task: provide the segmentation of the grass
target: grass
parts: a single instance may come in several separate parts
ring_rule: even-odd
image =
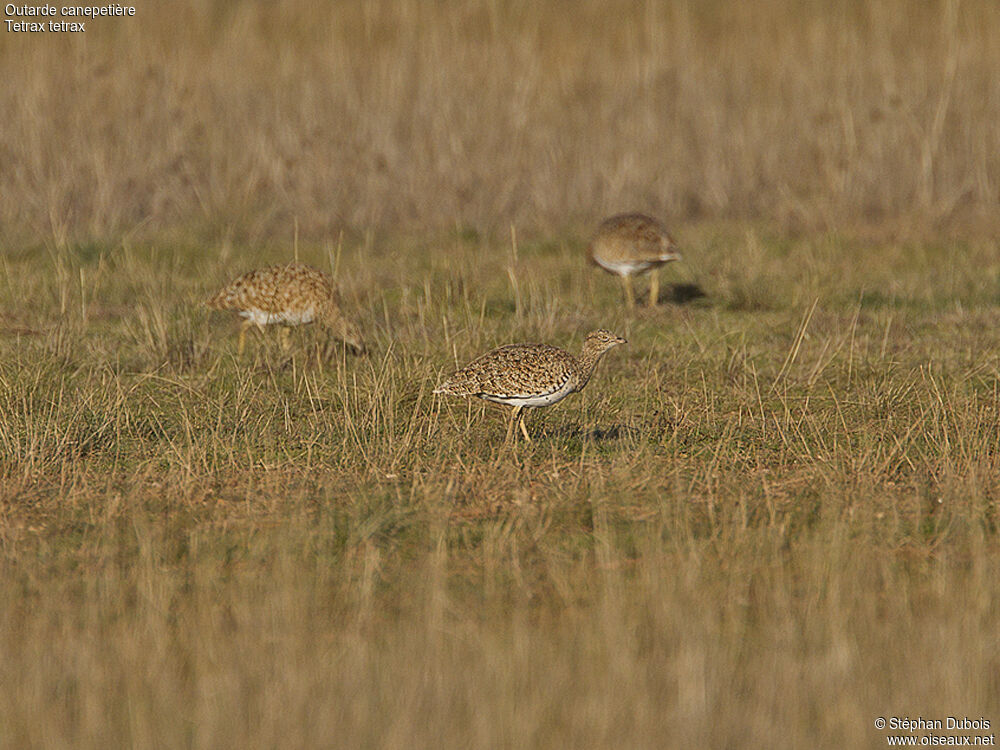
[[[266,3],[191,1],[168,6],[147,4],[131,19],[94,19],[85,34],[6,34],[0,60],[6,75],[0,87],[1,175],[0,230],[22,242],[45,238],[58,245],[126,236],[160,242],[165,232],[231,239],[242,246],[292,237],[294,224],[317,241],[374,228],[417,234],[457,226],[480,232],[539,229],[550,235],[597,222],[612,211],[640,209],[675,219],[770,219],[792,228],[830,230],[847,225],[945,227],[995,234],[1000,197],[1000,50],[1000,8],[991,0],[895,0],[879,4],[807,0],[630,2],[583,1],[405,0],[303,5],[293,0]]]
[[[703,224],[688,228],[689,263],[664,271],[665,283],[698,285],[706,296],[627,318],[616,281],[585,264],[579,234],[521,239],[466,235],[372,238],[382,263],[365,265],[366,243],[344,243],[340,264],[345,300],[374,345],[371,356],[315,365],[316,330],[299,330],[288,358],[269,334],[235,357],[235,320],[200,309],[196,303],[236,269],[230,257],[193,246],[101,246],[7,253],[0,283],[0,494],[2,526],[0,722],[3,746],[680,746],[868,746],[885,740],[871,723],[881,715],[986,715],[997,705],[998,457],[998,256],[995,242],[882,244],[831,235],[796,236],[738,225]],[[606,356],[588,390],[534,417],[532,445],[502,446],[506,412],[491,405],[435,398],[429,393],[443,374],[494,344],[536,338],[575,348],[597,324],[625,333],[631,343]],[[328,265],[330,248],[303,245],[303,260]],[[246,264],[267,261],[267,252],[237,247]]]
[[[191,1],[138,7],[135,19],[89,19],[85,34],[0,35],[0,630],[0,748],[181,747],[872,747],[887,741],[876,717],[999,718],[1000,486],[1000,224],[1000,6],[990,0],[675,2],[442,0],[313,4]],[[346,308],[363,330],[372,354],[316,364],[319,331],[296,330],[290,357],[269,331],[236,356],[236,320],[202,308],[205,296],[240,271],[293,257],[336,272]],[[431,394],[446,373],[495,345],[536,339],[575,350],[595,327],[608,327],[631,342],[607,354],[586,391],[532,417],[533,444],[504,447],[505,410]],[[663,307],[626,316],[616,281],[584,263],[586,238],[600,219],[617,210],[645,210],[667,221],[686,258],[663,271]]]

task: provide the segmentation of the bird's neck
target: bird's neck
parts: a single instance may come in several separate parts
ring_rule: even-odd
[[[333,329],[338,325],[342,316],[340,309],[332,297],[325,301],[317,314],[319,321],[327,327]]]
[[[589,381],[599,361],[606,351],[585,345],[583,350],[577,361],[578,367],[577,383],[575,388],[576,392],[582,390]]]

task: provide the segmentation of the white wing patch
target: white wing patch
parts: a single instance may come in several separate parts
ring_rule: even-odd
[[[572,378],[567,377],[557,389],[543,394],[516,394],[512,395],[478,394],[481,398],[494,402],[513,406],[534,407],[549,405],[560,401],[572,392]]]
[[[261,326],[272,324],[285,323],[291,325],[297,325],[311,323],[316,317],[314,309],[297,312],[267,312],[256,308],[240,311],[241,316],[250,320],[256,325]]]
[[[597,264],[608,272],[621,276],[626,276],[645,271],[654,266],[654,264],[647,261],[609,261],[596,256],[593,258]]]

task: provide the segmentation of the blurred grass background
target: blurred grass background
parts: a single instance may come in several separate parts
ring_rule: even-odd
[[[988,0],[893,0],[889,2],[770,0],[759,2],[580,2],[364,0],[356,3],[206,2],[143,3],[134,19],[96,19],[85,34],[38,36],[8,33],[2,50],[0,220],[5,230],[61,242],[133,232],[197,231],[255,241],[290,236],[296,218],[304,237],[334,237],[341,229],[460,227],[555,231],[597,221],[611,210],[640,208],[674,219],[762,218],[796,228],[945,224],[995,231],[1000,187],[1000,54],[1000,6]]]
[[[90,21],[84,37],[3,34],[0,110],[0,685],[0,747],[864,747],[884,744],[876,716],[998,716],[1000,257],[997,244],[999,9],[993,2],[792,3],[402,2],[207,2],[140,5],[136,19]],[[346,307],[372,343],[372,356],[315,364],[318,330],[297,330],[289,357],[268,334],[235,356],[236,321],[199,307],[206,294],[240,271],[293,256],[338,273]],[[605,359],[586,391],[532,418],[532,445],[503,447],[504,411],[430,395],[443,374],[496,344],[539,339],[574,350],[599,325],[630,339]],[[684,245],[685,261],[663,271],[666,291],[694,284],[705,296],[627,317],[614,279],[584,264],[585,237],[601,217],[617,209],[647,209],[667,221]]]

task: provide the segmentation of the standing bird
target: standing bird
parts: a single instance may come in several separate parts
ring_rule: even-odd
[[[620,276],[625,289],[627,309],[634,309],[634,295],[631,278],[635,274],[646,272],[681,257],[672,238],[662,224],[652,217],[639,213],[629,213],[612,216],[601,223],[589,246],[589,254],[592,261],[608,272]],[[658,276],[654,269],[650,282],[649,307],[655,307],[658,301],[659,289]]]
[[[267,267],[247,272],[230,283],[205,303],[209,308],[221,310],[234,310],[244,318],[238,341],[238,353],[243,354],[246,330],[254,324],[262,331],[265,325],[278,323],[295,326],[316,321],[328,330],[332,336],[346,343],[356,353],[365,353],[365,343],[356,325],[344,318],[339,306],[334,281],[329,275],[304,264],[293,262],[285,265]],[[282,348],[288,349],[288,328],[281,328]]]
[[[577,358],[564,350],[544,344],[518,344],[503,346],[484,354],[450,376],[434,393],[466,397],[473,396],[514,407],[506,439],[510,440],[517,424],[527,441],[532,442],[524,423],[527,409],[550,405],[585,387],[604,353],[615,346],[628,341],[607,330],[599,329],[589,333],[585,339],[581,356]]]

